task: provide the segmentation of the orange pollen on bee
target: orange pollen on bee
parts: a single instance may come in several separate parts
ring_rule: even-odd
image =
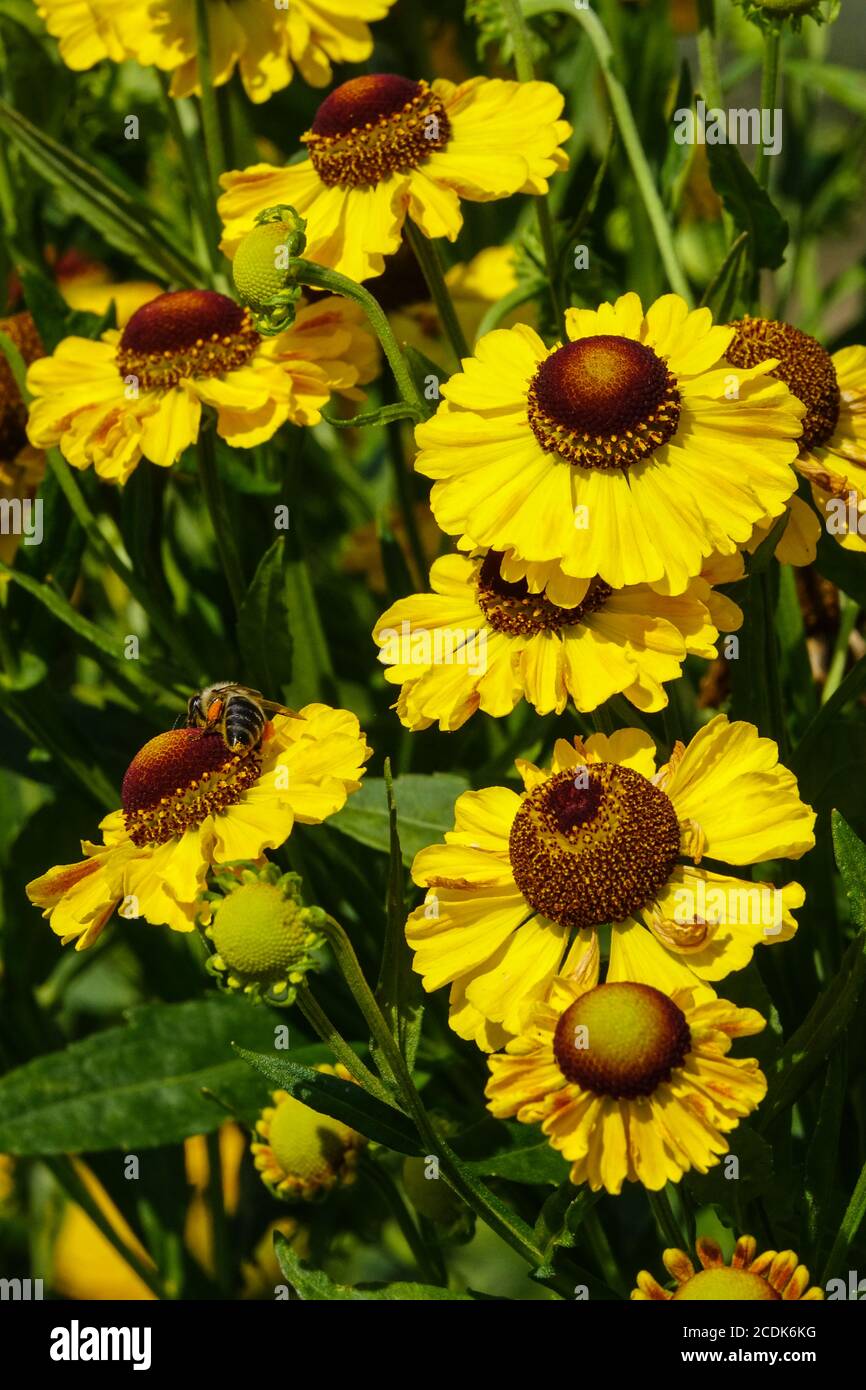
[[[539,367],[529,387],[527,406],[530,425],[541,447],[577,467],[624,470],[646,459],[674,435],[680,419],[680,395],[675,379],[665,363],[651,348],[634,340],[614,335],[597,335],[570,342],[553,350]]]
[[[169,389],[183,379],[211,378],[239,368],[249,362],[261,340],[253,327],[250,310],[239,305],[225,295],[209,290],[181,290],[160,295],[137,310],[126,324],[117,352],[117,367],[122,378],[134,377],[143,389]]]
[[[135,845],[159,845],[201,824],[206,816],[221,814],[241,800],[245,791],[254,785],[260,775],[261,765],[257,752],[231,753],[218,734],[193,728],[182,728],[159,734],[142,748],[129,766],[123,780],[121,798],[127,832]]]
[[[445,148],[451,136],[451,125],[443,103],[424,81],[415,81],[392,74],[372,74],[354,78],[332,91],[319,108],[310,130],[302,137],[318,175],[326,186],[371,187],[396,172],[407,172],[420,166],[433,152]]]

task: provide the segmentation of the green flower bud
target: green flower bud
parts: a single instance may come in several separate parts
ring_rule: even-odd
[[[296,303],[303,292],[292,276],[291,262],[302,255],[306,245],[305,222],[289,205],[278,205],[258,213],[255,225],[239,244],[233,263],[233,279],[239,297],[251,309],[256,330],[265,336],[272,336],[282,331],[294,321]]]
[[[204,932],[215,951],[206,964],[224,987],[245,992],[274,1004],[293,1004],[299,985],[316,964],[313,953],[324,941],[319,929],[320,910],[302,905],[297,875],[282,875],[277,867],[269,864],[264,870],[245,865],[238,874],[221,873],[215,882],[222,891],[207,895],[209,906],[203,915],[210,918]]]

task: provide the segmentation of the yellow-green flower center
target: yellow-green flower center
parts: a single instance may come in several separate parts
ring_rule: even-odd
[[[226,967],[241,979],[269,985],[286,979],[297,966],[306,960],[309,933],[303,907],[296,899],[285,895],[278,886],[261,882],[244,884],[233,891],[215,905],[215,916],[210,928],[210,937]]]
[[[211,290],[181,290],[160,295],[137,310],[127,322],[118,348],[117,365],[122,378],[133,377],[143,389],[168,389],[183,379],[211,378],[239,368],[249,361],[261,341],[252,324],[250,311],[224,295]]]
[[[392,74],[373,74],[354,78],[335,89],[322,103],[310,130],[302,137],[309,149],[311,161],[324,184],[351,187],[373,186],[396,172],[407,172],[420,166],[435,151],[446,147],[452,130],[443,104],[424,81],[414,81]]]
[[[277,1166],[286,1179],[293,1180],[291,1184],[309,1195],[317,1189],[331,1187],[339,1177],[348,1151],[353,1147],[354,1134],[348,1128],[335,1120],[314,1110],[292,1097],[286,1097],[276,1108],[269,1124],[267,1142]]]
[[[680,398],[675,379],[665,363],[652,349],[633,340],[613,335],[598,335],[577,340],[554,350],[540,365],[530,385],[528,396],[529,423],[542,449],[582,468],[624,469],[642,461],[669,440],[676,431],[680,413]]]
[[[735,367],[747,368],[756,366],[770,358],[778,358],[778,364],[770,374],[786,383],[789,389],[807,408],[802,423],[802,447],[809,448],[820,446],[832,436],[838,421],[841,399],[836,372],[832,359],[816,339],[787,323],[755,318],[747,315],[733,325],[736,333],[726,353],[727,360]]]
[[[13,461],[27,442],[26,433],[27,407],[22,399],[10,367],[4,354],[0,353],[0,464]],[[0,320],[0,332],[9,337],[20,353],[26,366],[43,356],[43,348],[33,320],[29,313],[20,313]]]
[[[599,580],[593,581],[584,599],[579,605],[569,608],[560,607],[549,600],[545,594],[532,594],[525,579],[506,581],[501,575],[502,552],[490,551],[481,566],[476,581],[476,598],[487,621],[494,630],[513,636],[531,636],[541,632],[557,632],[566,627],[578,625],[588,616],[602,608],[611,594],[611,587]]]
[[[611,1098],[634,1099],[651,1095],[662,1083],[670,1080],[673,1069],[683,1064],[692,1041],[685,1015],[669,997],[649,985],[626,982],[599,985],[579,998],[561,1016],[554,1035],[554,1054],[559,1068],[568,1081],[588,1091]]]
[[[720,1266],[700,1271],[676,1289],[672,1296],[673,1300],[694,1301],[776,1301],[782,1297],[763,1277],[748,1271],[733,1269],[726,1266]]]
[[[240,296],[253,311],[260,311],[269,306],[275,296],[285,285],[291,241],[295,229],[280,220],[257,224],[241,241],[232,264],[232,272],[235,286]]]
[[[136,845],[159,845],[202,823],[206,816],[218,814],[240,801],[245,790],[258,780],[260,764],[256,751],[244,754],[234,754],[228,750],[221,736],[189,728],[166,731],[151,740],[136,755],[124,776],[121,797],[127,831]]]
[[[636,910],[648,904],[670,876],[680,852],[680,831],[676,813],[668,796],[634,769],[606,763],[595,763],[556,774],[524,796],[510,831],[509,852],[514,879],[529,904],[546,918],[572,930],[625,920]]]

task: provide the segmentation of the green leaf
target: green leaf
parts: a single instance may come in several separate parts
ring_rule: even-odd
[[[212,1132],[225,1120],[224,1110],[202,1094],[205,1089],[219,1098],[224,1105],[251,1121],[267,1097],[267,1088],[230,1049],[235,1040],[260,1048],[273,1044],[274,1012],[239,999],[216,995],[203,1001],[148,1005],[130,1011],[127,1025],[98,1033],[29,1062],[0,1080],[0,1151],[23,1155],[89,1152],[113,1148],[133,1150],[177,1142],[192,1134]],[[295,1055],[310,1057],[309,1048]]]
[[[850,907],[852,919],[861,932],[866,928],[866,846],[840,815],[834,815],[832,829],[836,859]]]
[[[270,698],[275,698],[290,685],[292,678],[292,638],[288,562],[285,538],[279,537],[262,557],[238,613],[238,638],[245,669],[249,671],[251,680]]]
[[[81,640],[117,665],[119,677],[138,688],[149,703],[173,708],[175,703],[165,686],[174,682],[174,674],[154,663],[146,663],[124,659],[122,643],[82,616],[63,595],[18,570],[12,570],[0,560],[0,572],[29,593]],[[146,673],[149,668],[155,675],[161,671],[164,679],[155,679]]]
[[[773,1184],[773,1150],[769,1143],[746,1124],[741,1124],[730,1134],[730,1151],[704,1175],[693,1171],[687,1175],[685,1181],[698,1202],[704,1205],[717,1204],[728,1210],[731,1203],[733,1185],[739,1201],[748,1201],[767,1192]],[[739,1167],[735,1178],[726,1175],[729,1171],[727,1166],[732,1156],[737,1158]]]
[[[585,1217],[599,1199],[601,1194],[592,1192],[588,1187],[576,1188],[567,1176],[544,1203],[538,1216],[534,1230],[534,1236],[544,1255],[544,1261],[546,1265],[552,1261],[557,1250],[570,1248],[575,1245],[578,1233]]]
[[[236,1051],[249,1065],[262,1073],[268,1080],[320,1113],[329,1115],[369,1138],[397,1152],[415,1156],[424,1152],[413,1125],[402,1112],[372,1097],[355,1083],[321,1073],[283,1057],[257,1053],[238,1046]]]
[[[172,246],[170,234],[161,228],[144,202],[133,198],[99,170],[42,132],[5,102],[0,101],[0,133],[15,144],[36,174],[60,190],[66,206],[102,235],[110,245],[130,256],[141,266],[157,276],[194,285],[201,276],[195,263]]]
[[[546,1140],[538,1142],[534,1135],[523,1147],[510,1148],[488,1157],[464,1162],[467,1169],[477,1175],[498,1177],[522,1184],[545,1184],[558,1185],[567,1179],[569,1164]]]
[[[842,1038],[858,1004],[866,976],[866,847],[843,818],[834,811],[832,825],[836,858],[853,919],[860,930],[848,950],[836,975],[819,997],[806,1019],[790,1040],[781,1055],[766,1098],[759,1113],[758,1127],[764,1130],[781,1114],[793,1105],[815,1078],[826,1058]]]
[[[360,1284],[355,1286],[336,1284],[322,1270],[314,1270],[301,1263],[285,1236],[276,1231],[274,1244],[275,1252],[283,1275],[302,1301],[474,1301],[471,1293],[457,1293],[438,1286],[407,1283]]]
[[[832,1208],[847,1084],[847,1059],[841,1048],[831,1057],[828,1067],[817,1120],[807,1153],[805,1169],[805,1197],[808,1247],[818,1255],[828,1246],[827,1236],[834,1216]]]
[[[862,71],[828,63],[800,59],[786,61],[785,74],[809,89],[818,89],[857,114],[866,115],[866,80]]]
[[[394,780],[394,790],[397,806],[397,822],[404,864],[410,864],[418,850],[442,840],[445,832],[454,827],[454,805],[458,797],[468,789],[469,783],[461,774],[435,773],[431,775],[407,774]],[[383,853],[388,853],[390,846],[390,823],[387,794],[384,779],[366,778],[360,790],[351,797],[342,811],[332,818],[329,824],[349,837]]]
[[[376,991],[376,997],[389,1028],[411,1072],[413,1067],[421,1030],[423,1012],[420,978],[412,969],[412,956],[405,937],[406,906],[404,869],[398,828],[396,803],[390,769],[390,761],[386,758],[385,767],[386,792],[388,797],[390,838],[385,937]],[[374,1055],[380,1068],[388,1063],[374,1044]]]
[[[749,234],[748,250],[755,266],[775,269],[782,265],[789,234],[788,224],[750,172],[736,146],[728,144],[711,145],[706,146],[712,184],[732,218],[738,230]]]

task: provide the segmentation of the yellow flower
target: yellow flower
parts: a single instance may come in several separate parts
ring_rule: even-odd
[[[225,225],[223,249],[231,257],[261,209],[288,204],[306,219],[307,257],[361,282],[384,271],[384,257],[397,251],[407,214],[426,236],[456,238],[463,224],[459,200],[488,201],[518,193],[544,194],[549,176],[568,163],[559,145],[570,133],[569,124],[558,119],[565,101],[556,88],[545,82],[520,83],[476,77],[458,86],[441,78],[429,84],[388,73],[353,78],[328,94],[304,138],[310,158],[280,169],[266,163],[226,174],[220,179],[225,190],[218,206]]]
[[[860,532],[858,517],[866,511],[866,346],[848,346],[831,355],[812,337],[788,323],[746,316],[734,324],[735,335],[725,355],[733,366],[751,368],[773,358],[772,375],[785,383],[805,408],[796,467],[811,485],[813,499],[829,530],[845,547],[860,551],[866,550],[866,520]],[[783,548],[791,531],[790,550],[776,550],[779,558],[798,565],[813,561],[821,524],[804,502],[792,498],[792,516],[780,544]],[[851,497],[855,529],[849,529],[846,503]],[[842,528],[836,520],[841,512]],[[804,523],[803,512],[811,518]]]
[[[754,1009],[740,1009],[720,998],[696,1005],[689,989],[670,993],[633,980],[597,984],[597,955],[588,948],[576,974],[554,979],[547,999],[531,1008],[520,1036],[509,1043],[506,1052],[489,1057],[488,1107],[496,1118],[516,1117],[522,1123],[539,1123],[551,1144],[571,1163],[571,1182],[618,1195],[626,1180],[656,1191],[690,1171],[706,1172],[730,1149],[726,1136],[762,1101],[767,1083],[755,1059],[734,1059],[728,1055],[732,1039],[761,1032],[766,1022]]]
[[[28,374],[28,386],[33,394],[27,433],[32,444],[44,448],[58,443],[66,459],[77,468],[93,466],[102,478],[124,483],[143,456],[159,466],[170,466],[198,438],[203,404],[216,409],[218,433],[234,448],[251,448],[271,438],[286,421],[304,425],[315,424],[334,390],[357,400],[359,383],[373,376],[376,356],[370,335],[360,327],[362,312],[342,299],[328,297],[300,309],[292,326],[277,336],[263,341],[252,326],[249,312],[222,294],[207,290],[184,290],[162,294],[135,311],[122,331],[107,331],[99,342],[77,337],[63,339],[52,356],[35,363]]]
[[[146,23],[146,0],[67,0],[38,0],[37,13],[45,23],[49,34],[58,39],[60,55],[68,67],[74,71],[84,71],[105,58],[119,63],[129,56],[119,31],[123,23]]]
[[[523,697],[541,714],[563,712],[570,698],[580,711],[592,711],[620,691],[640,709],[652,711],[668,705],[662,683],[678,678],[688,653],[714,659],[718,634],[709,609],[710,587],[701,577],[692,581],[685,594],[674,597],[657,593],[649,585],[637,585],[615,591],[601,581],[579,581],[564,607],[544,593],[531,593],[525,579],[510,581],[501,574],[502,554],[491,550],[475,557],[448,555],[437,560],[430,571],[431,594],[417,594],[394,603],[379,620],[373,632],[389,682],[403,686],[395,708],[406,728],[423,729],[437,721],[442,732],[459,728],[478,708],[493,716],[507,715]],[[738,608],[717,595],[716,602],[726,606],[729,627],[738,627],[743,617]]]
[[[522,795],[501,786],[466,792],[456,800],[454,831],[414,857],[414,882],[428,889],[425,902],[410,915],[405,932],[427,992],[451,984],[451,1027],[486,1050],[501,1046],[507,1034],[517,1034],[526,1000],[540,997],[562,964],[571,933],[612,924],[608,981],[639,980],[666,991],[691,987],[701,1001],[714,995],[710,984],[747,965],[756,946],[787,940],[797,928],[791,912],[805,901],[802,888],[794,882],[781,890],[698,867],[702,855],[730,864],[754,864],[778,857],[798,858],[814,845],[814,813],[800,801],[794,776],[778,764],[778,748],[751,725],[719,715],[698,732],[686,749],[678,743],[669,762],[656,772],[654,745],[648,735],[633,729],[556,743],[549,771],[519,759],[517,766],[526,787]]]
[[[51,1286],[55,1293],[66,1298],[89,1300],[149,1301],[156,1297],[82,1208],[74,1202],[64,1206],[53,1247]],[[126,1220],[96,1176],[80,1159],[74,1157],[70,1160],[92,1200],[120,1240],[145,1264],[152,1264],[147,1253]]]
[[[384,18],[395,0],[292,0],[277,5],[273,0],[207,0],[209,42],[214,84],[227,83],[237,66],[249,100],[259,104],[291,83],[296,67],[313,87],[327,86],[332,79],[332,63],[361,63],[371,56],[373,44],[369,23]],[[52,35],[60,40],[60,54],[69,67],[80,71],[105,58],[118,62],[130,57],[172,73],[171,96],[183,97],[200,92],[197,56],[196,0],[68,0],[40,0],[38,12]]]
[[[74,310],[90,312],[101,316],[107,313],[110,306],[114,302],[117,327],[122,330],[134,313],[162,293],[161,287],[153,281],[137,280],[114,283],[108,274],[99,267],[78,274],[58,276],[58,287],[67,305]]]
[[[464,537],[462,543],[512,551],[528,572],[552,564],[574,578],[599,578],[615,588],[638,583],[664,584],[668,592],[682,592],[713,551],[729,556],[749,539],[755,522],[780,514],[797,481],[792,470],[804,408],[763,364],[739,372],[737,393],[730,390],[731,371],[723,358],[734,329],[714,326],[708,309],[692,311],[675,295],[664,295],[644,314],[638,295],[629,293],[597,310],[569,309],[565,317],[567,343],[550,348],[526,325],[487,334],[442,390],[445,399],[433,418],[417,427],[418,471],[436,480],[430,502],[441,529]]]
[[[27,410],[5,355],[0,351],[0,501],[10,504],[7,510],[13,518],[17,508],[33,500],[45,473],[44,454],[29,443],[26,432]],[[43,356],[43,347],[31,315],[25,312],[0,319],[0,333],[9,338],[28,365]],[[16,524],[0,534],[0,558],[7,566],[12,564],[23,534],[22,527]]]
[[[256,1132],[260,1139],[251,1145],[255,1163],[265,1183],[277,1196],[310,1200],[353,1181],[360,1152],[367,1142],[365,1138],[345,1124],[315,1110],[281,1090],[273,1093],[274,1106],[265,1108],[256,1124]],[[348,1081],[350,1075],[343,1066],[320,1065],[315,1070]]]
[[[253,860],[287,840],[295,823],[318,824],[344,806],[348,794],[359,787],[369,750],[353,713],[313,703],[302,710],[300,719],[276,716],[260,747],[241,754],[230,753],[220,735],[189,728],[175,729],[154,737],[134,758],[122,782],[122,808],[102,819],[103,843],[83,842],[84,861],[52,869],[26,886],[31,901],[43,908],[55,933],[81,950],[94,942],[119,903],[124,917],[137,917],[181,931],[193,930],[198,898],[210,869],[236,860]]]
[[[661,1286],[649,1272],[641,1271],[637,1277],[637,1287],[631,1293],[631,1299],[637,1301],[735,1301],[822,1300],[825,1293],[818,1287],[809,1287],[809,1270],[800,1263],[794,1251],[767,1251],[758,1256],[756,1238],[746,1235],[738,1238],[730,1263],[725,1263],[718,1242],[705,1237],[698,1239],[696,1249],[701,1268],[697,1273],[692,1262],[684,1251],[674,1248],[665,1250],[662,1257],[665,1267],[677,1284],[672,1292]]]

